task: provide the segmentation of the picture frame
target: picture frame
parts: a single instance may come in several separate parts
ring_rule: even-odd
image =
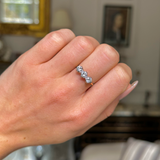
[[[104,8],[103,29],[102,38],[102,42],[105,43],[106,43],[112,46],[116,46],[120,47],[120,46],[124,47],[128,47],[130,42],[131,17],[132,8],[131,6],[127,6],[105,5]]]
[[[25,35],[37,37],[44,37],[48,32],[49,34],[50,26],[50,5],[51,1],[49,0],[38,0],[39,4],[38,6],[39,14],[38,12],[39,22],[37,23],[28,24],[23,22],[24,21],[19,21],[22,23],[13,23],[13,19],[10,23],[6,21],[3,22],[2,20],[4,15],[6,15],[6,6],[3,4],[8,3],[9,5],[9,1],[4,1],[0,0],[0,34],[5,35],[3,34],[14,35]],[[11,7],[13,2],[13,7],[16,3],[16,2],[14,1],[11,1]],[[20,3],[24,3],[25,5],[25,1],[20,1],[16,4]],[[20,9],[18,8],[14,7],[16,8],[14,9]],[[28,11],[30,13],[30,9],[29,11]],[[12,10],[12,7],[11,8]],[[26,9],[25,11],[26,12]]]

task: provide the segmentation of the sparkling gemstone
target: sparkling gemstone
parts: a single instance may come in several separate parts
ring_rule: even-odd
[[[82,66],[78,66],[77,69],[77,70],[80,74],[81,72],[82,74],[83,68]]]
[[[82,71],[81,73],[81,77],[84,78],[88,77],[86,76],[88,75],[86,71]]]
[[[86,79],[86,83],[92,83],[92,79],[93,78],[89,77],[84,78]]]

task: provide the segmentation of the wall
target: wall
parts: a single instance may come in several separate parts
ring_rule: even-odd
[[[154,0],[154,3],[149,0],[141,0],[139,4],[140,6],[139,18],[138,27],[138,35],[137,51],[133,57],[128,59],[128,63],[134,71],[139,70],[141,71],[142,75],[140,78],[140,83],[137,89],[132,95],[128,97],[127,101],[134,101],[141,102],[144,98],[144,91],[148,90],[152,92],[152,97],[151,102],[153,103],[157,101],[159,87],[158,89],[159,83],[159,62],[160,56],[159,58],[160,52],[160,30],[159,32],[160,27],[160,23],[159,19],[160,13],[160,1],[158,0]]]
[[[133,12],[132,35],[130,36],[134,37],[131,42],[131,47],[126,51],[130,54],[125,62],[132,68],[133,72],[133,79],[136,80],[136,78],[140,81],[138,86],[135,91],[128,96],[123,102],[130,103],[144,103],[145,93],[147,90],[151,92],[151,96],[150,103],[154,104],[158,102],[157,98],[159,90],[159,62],[160,56],[159,58],[160,48],[160,30],[159,32],[160,24],[159,18],[160,14],[160,0],[154,0],[154,2],[149,0],[117,0],[119,1],[113,0],[83,0],[79,1],[77,0],[73,0],[73,4],[72,9],[74,17],[74,31],[77,35],[81,34],[82,35],[89,35],[94,37],[101,42],[102,26],[102,22],[103,8],[102,4],[122,4],[126,5],[130,4],[133,8]],[[140,78],[135,76],[135,74],[138,70],[141,73]],[[98,16],[101,15],[101,17]]]
[[[4,35],[4,40],[6,41],[8,46],[10,47],[13,53],[23,53],[27,50],[31,48],[39,38],[36,38],[28,36],[16,36],[6,35],[5,37]],[[64,8],[70,11],[71,9],[71,0],[51,0],[51,19],[52,21],[52,16],[55,10],[60,8]]]
[[[61,8],[66,8],[71,14],[74,26],[73,29],[76,35],[87,35],[91,36],[95,38],[101,42],[102,17],[103,9],[103,4],[114,3],[119,3],[123,2],[123,4],[133,4],[134,14],[132,33],[132,40],[131,44],[132,44],[127,53],[129,53],[126,63],[132,68],[134,77],[132,78],[135,79],[135,72],[140,70],[141,76],[137,78],[141,81],[135,91],[124,100],[124,102],[131,103],[144,103],[144,94],[146,90],[151,91],[152,95],[150,101],[153,104],[157,102],[157,97],[159,89],[158,90],[159,82],[159,63],[160,31],[159,32],[160,24],[159,18],[160,12],[160,0],[117,0],[119,1],[113,0],[53,0],[51,7],[51,17],[55,10]],[[32,37],[16,36],[5,36],[5,40],[6,40],[9,46],[14,52],[18,52],[22,53],[32,47],[34,43],[37,39]]]

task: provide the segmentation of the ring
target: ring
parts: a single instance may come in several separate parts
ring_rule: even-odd
[[[90,83],[93,87],[92,79],[93,78],[89,77],[87,72],[83,70],[83,67],[81,66],[77,66],[77,72],[81,73],[81,77],[85,79],[87,84],[89,84]]]

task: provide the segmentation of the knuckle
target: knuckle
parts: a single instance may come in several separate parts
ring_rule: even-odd
[[[85,49],[92,50],[94,47],[94,45],[92,41],[89,37],[83,36],[78,36],[77,39],[79,45],[82,50],[87,50]]]
[[[64,39],[62,35],[59,31],[57,31],[49,33],[46,37],[42,42],[43,43],[39,43],[39,46],[38,46],[40,50],[40,51],[45,52],[49,50],[50,48],[50,46],[55,45],[57,45],[61,43],[64,43]]]
[[[85,115],[83,112],[84,111],[78,110],[74,111],[76,112],[70,114],[70,121],[74,122],[73,123],[73,127],[75,131],[79,131],[80,129],[84,128],[86,124],[86,120]]]
[[[62,29],[58,31],[65,35],[69,37],[75,37],[75,34],[73,33],[74,32],[69,29]]]
[[[57,31],[49,33],[47,39],[48,37],[48,42],[50,43],[54,43],[52,42],[57,43],[63,43],[65,39],[64,40],[64,36],[62,32],[60,31]]]
[[[67,29],[63,29],[61,30],[55,31],[48,34],[47,35],[42,41],[43,42],[39,43],[39,46],[38,46],[42,52],[48,51],[50,48],[50,47],[54,45],[55,46],[59,46],[59,44],[64,45],[68,42],[73,38],[75,37],[74,33],[71,30]]]
[[[76,111],[76,113],[72,114],[71,118],[72,120],[76,125],[77,126],[82,126],[83,119],[83,115],[81,111]]]
[[[132,72],[130,68],[130,67],[125,64],[121,64],[123,63],[119,64],[116,68],[116,72],[118,77],[118,79],[120,82],[121,83],[129,83],[131,81],[132,77]]]
[[[105,44],[101,44],[100,47],[100,52],[104,58],[110,61],[113,61],[117,63],[119,62],[119,54],[114,48],[109,45]]]

